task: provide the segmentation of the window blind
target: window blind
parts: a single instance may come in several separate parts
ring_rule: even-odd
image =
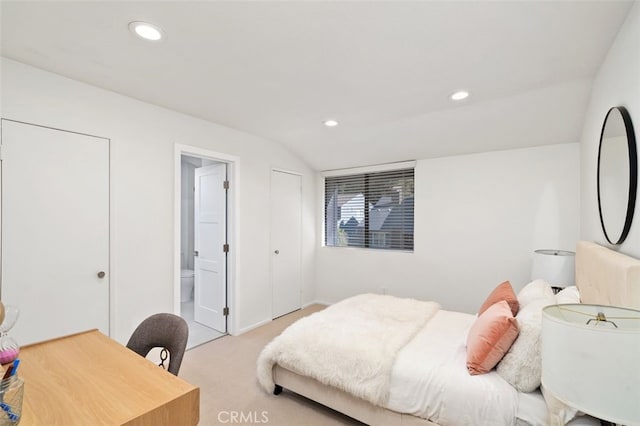
[[[413,250],[414,240],[414,168],[396,170],[325,177],[325,246],[347,246],[377,249],[404,250]]]

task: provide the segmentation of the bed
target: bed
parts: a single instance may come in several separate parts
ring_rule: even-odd
[[[485,374],[470,376],[465,367],[467,334],[472,332],[476,319],[475,315],[441,310],[436,303],[404,299],[394,300],[392,305],[387,305],[388,296],[360,295],[331,306],[301,323],[297,321],[265,348],[258,359],[258,379],[264,389],[277,395],[285,388],[370,425],[457,425],[470,424],[540,425],[549,424],[547,403],[539,389],[521,389],[532,387],[527,378],[517,377],[515,387],[498,372],[501,366]],[[581,302],[640,308],[640,261],[593,243],[580,241],[576,248],[576,284]],[[543,306],[553,303],[564,303],[561,298],[551,302],[547,301],[527,302],[527,310],[533,305]],[[524,342],[528,333],[523,316],[518,340]],[[347,349],[335,355],[334,359],[326,359],[332,352],[331,347]],[[317,357],[322,357],[327,368],[316,370]],[[348,322],[353,327],[350,333],[341,331]],[[380,339],[375,338],[375,330],[383,330],[381,336],[390,335]],[[352,343],[354,332],[363,339]],[[501,362],[506,360],[516,344],[514,343]],[[370,377],[361,384],[353,378]]]

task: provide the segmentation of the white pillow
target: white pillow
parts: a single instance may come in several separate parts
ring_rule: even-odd
[[[541,279],[537,279],[524,286],[519,292],[517,296],[519,304],[521,309],[533,300],[540,299],[545,299],[550,301],[550,304],[555,304],[555,296],[550,284]]]
[[[529,302],[525,307],[520,309],[516,317],[520,331],[516,340],[497,366],[496,370],[498,374],[520,392],[532,392],[541,385],[541,351],[540,344],[542,313],[542,308],[555,303],[546,298],[539,298]]]
[[[575,304],[580,303],[580,296],[578,288],[575,286],[570,286],[565,288],[559,292],[555,295],[556,303],[559,304]]]

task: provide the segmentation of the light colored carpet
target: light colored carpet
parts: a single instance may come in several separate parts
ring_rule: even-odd
[[[239,336],[227,336],[186,351],[179,375],[187,381],[200,387],[200,425],[205,426],[221,424],[262,424],[290,426],[363,425],[357,421],[286,390],[278,396],[268,394],[259,387],[256,378],[256,363],[258,355],[264,346],[295,320],[325,308],[321,305],[313,305],[304,309],[281,317],[268,324]]]

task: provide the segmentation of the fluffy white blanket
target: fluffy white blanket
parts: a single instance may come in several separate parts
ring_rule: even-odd
[[[275,363],[300,374],[311,377],[324,384],[338,388],[377,405],[384,405],[388,398],[391,370],[398,351],[405,346],[439,309],[438,303],[398,298],[386,295],[364,294],[344,300],[294,323],[265,347],[258,358],[257,372],[259,382],[268,393],[274,390],[273,367]]]

